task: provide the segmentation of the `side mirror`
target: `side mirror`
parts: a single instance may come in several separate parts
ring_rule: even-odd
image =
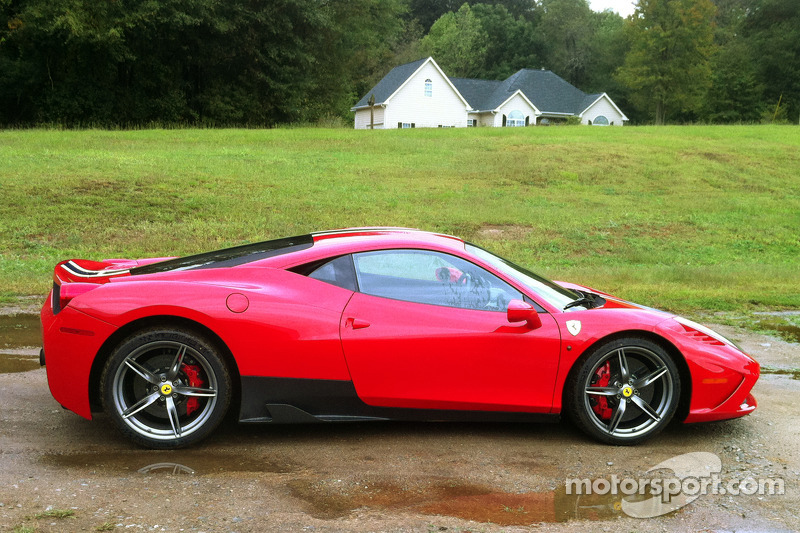
[[[510,323],[522,322],[526,322],[528,328],[533,329],[541,328],[542,323],[537,311],[532,305],[520,300],[514,299],[509,302],[507,312],[507,318]]]

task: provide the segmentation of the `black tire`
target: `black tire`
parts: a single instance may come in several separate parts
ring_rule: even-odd
[[[155,449],[170,449],[183,447],[196,443],[208,436],[223,420],[231,401],[231,379],[229,370],[217,349],[209,342],[191,331],[169,328],[153,328],[138,332],[122,341],[112,353],[103,370],[100,386],[104,409],[121,433],[139,445]]]
[[[671,356],[660,345],[645,338],[629,337],[611,341],[598,346],[579,360],[566,385],[566,405],[569,416],[580,429],[596,439],[606,443],[618,445],[633,445],[650,438],[662,431],[673,417],[680,401],[681,387],[679,372]]]

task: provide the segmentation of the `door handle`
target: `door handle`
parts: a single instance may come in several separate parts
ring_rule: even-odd
[[[366,328],[370,326],[370,323],[364,320],[355,318],[347,318],[345,324],[346,327],[351,327],[353,330]]]

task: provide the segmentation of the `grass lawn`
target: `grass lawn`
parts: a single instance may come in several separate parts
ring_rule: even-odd
[[[577,127],[364,131],[313,129],[243,130],[57,131],[0,131],[0,295],[8,300],[19,295],[47,293],[53,265],[61,259],[180,255],[314,230],[363,225],[411,226],[463,236],[552,278],[581,282],[647,305],[690,313],[800,308],[800,128],[787,126],[591,128]]]

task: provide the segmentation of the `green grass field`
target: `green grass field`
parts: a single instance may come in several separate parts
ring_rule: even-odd
[[[179,255],[320,229],[367,225],[400,225],[450,233],[470,239],[552,278],[582,282],[644,304],[690,313],[800,308],[800,127],[743,126],[739,127],[676,127],[475,129],[364,131],[313,129],[243,130],[57,131],[0,131],[0,293],[6,298],[47,292],[53,265],[61,259]]]

